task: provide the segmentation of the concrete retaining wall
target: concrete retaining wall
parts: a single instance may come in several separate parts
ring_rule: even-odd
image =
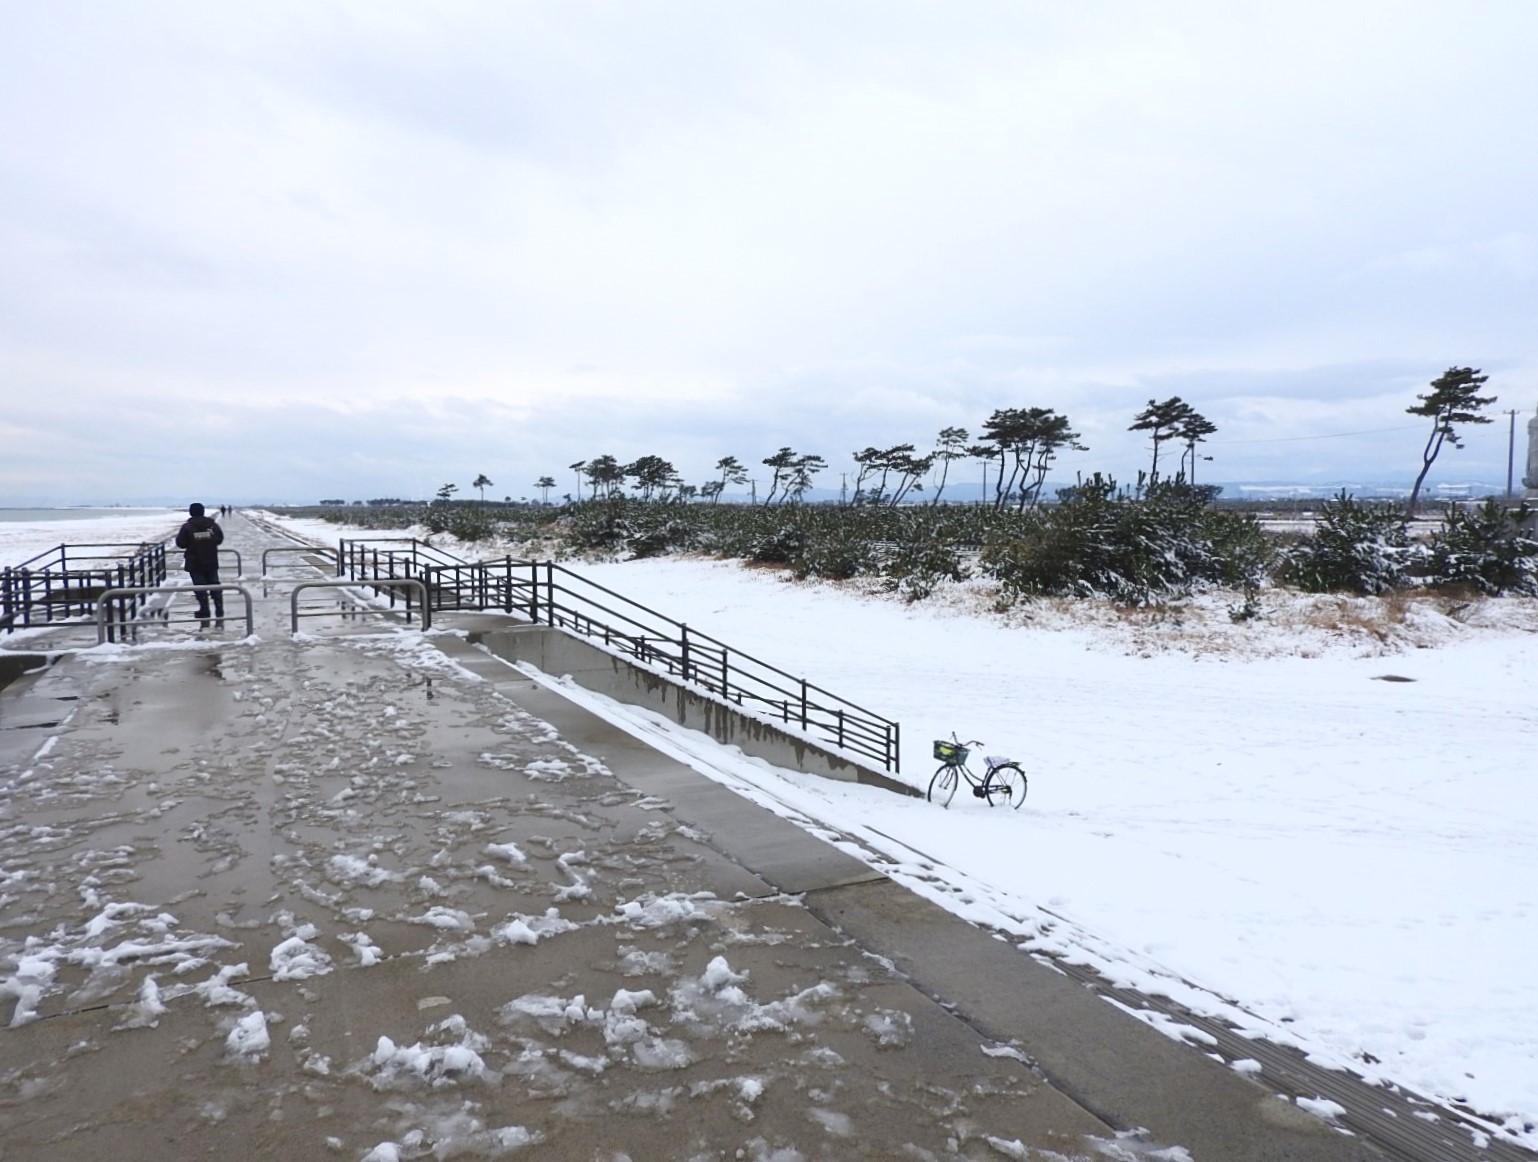
[[[568,676],[582,687],[624,703],[643,707],[772,764],[835,779],[873,785],[905,795],[918,796],[916,789],[844,755],[745,714],[738,709],[607,652],[563,630],[544,626],[528,626],[470,634],[470,640],[507,661],[524,661],[553,676]]]
[[[0,650],[0,690],[26,674],[46,668],[53,660],[49,654],[17,653]]]

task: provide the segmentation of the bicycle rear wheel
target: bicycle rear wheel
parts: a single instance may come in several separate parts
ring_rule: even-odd
[[[990,805],[1006,805],[1018,810],[1025,800],[1028,788],[1027,778],[1019,766],[1012,762],[999,765],[991,769],[985,782],[985,791]]]
[[[955,794],[959,782],[959,778],[956,767],[949,764],[942,764],[933,775],[928,788],[927,798],[931,802],[947,806]]]

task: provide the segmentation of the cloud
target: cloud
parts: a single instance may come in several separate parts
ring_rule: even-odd
[[[15,13],[0,57],[0,382],[8,396],[68,398],[69,413],[36,417],[41,446],[69,452],[63,465],[24,451],[0,469],[6,494],[63,490],[95,473],[109,489],[122,459],[117,429],[162,442],[158,416],[238,416],[246,437],[221,461],[232,491],[267,496],[270,463],[328,493],[380,489],[391,458],[436,486],[458,438],[468,457],[530,455],[502,475],[537,479],[547,451],[574,458],[627,447],[702,466],[760,443],[842,451],[979,423],[996,407],[1038,404],[1066,411],[1089,437],[1094,462],[1124,473],[1142,460],[1125,424],[1149,396],[1183,395],[1233,439],[1226,468],[1407,471],[1391,441],[1333,452],[1337,432],[1395,426],[1415,390],[1452,362],[1490,370],[1504,406],[1538,400],[1538,278],[1530,209],[1538,195],[1538,82],[1528,60],[1538,8],[1497,2],[1471,17],[1428,2],[1215,9],[1211,4],[893,5],[851,0],[755,7],[675,0],[537,5],[280,1],[257,8],[156,0],[130,10],[58,3]],[[1308,456],[1236,451],[1262,414],[1278,438],[1320,438]],[[292,458],[312,430],[386,451]],[[158,459],[138,471],[184,488],[176,462]]]

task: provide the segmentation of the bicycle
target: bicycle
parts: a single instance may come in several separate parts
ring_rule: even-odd
[[[927,795],[929,801],[948,807],[963,777],[970,784],[973,796],[986,800],[990,806],[1005,804],[1017,809],[1023,804],[1028,790],[1027,777],[1016,761],[1000,756],[985,756],[986,769],[981,779],[966,765],[972,746],[981,746],[979,739],[962,742],[953,734],[951,740],[934,740],[933,755],[942,762],[930,780]]]

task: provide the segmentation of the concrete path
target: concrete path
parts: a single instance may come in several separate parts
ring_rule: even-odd
[[[0,1159],[540,1157],[566,1159],[970,1159],[1361,1160],[1387,1157],[1097,999],[1084,988],[887,881],[872,869],[635,740],[449,634],[404,633],[377,619],[318,618],[290,637],[286,585],[272,583],[258,605],[257,641],[177,626],[146,630],[137,648],[78,653],[0,693],[0,1025]],[[249,563],[273,537],[238,516],[226,527]],[[292,556],[272,569],[296,580],[318,575]]]

